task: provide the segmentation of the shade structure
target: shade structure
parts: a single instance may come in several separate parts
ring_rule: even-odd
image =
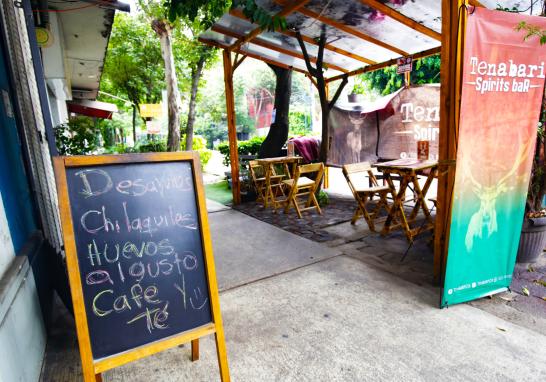
[[[348,76],[372,71],[396,64],[397,58],[411,56],[414,60],[441,52],[440,138],[439,143],[439,167],[436,227],[434,242],[434,274],[436,279],[441,279],[446,257],[446,245],[449,234],[450,197],[453,187],[457,141],[458,122],[465,24],[468,13],[464,11],[465,6],[470,12],[474,6],[494,9],[500,7],[537,15],[542,11],[540,1],[534,0],[287,0],[255,0],[259,5],[271,14],[284,17],[287,22],[287,30],[265,31],[248,20],[240,9],[232,9],[209,29],[200,35],[200,42],[223,49],[231,167],[232,171],[234,203],[240,203],[239,174],[235,114],[233,98],[233,73],[246,56],[272,64],[304,73],[317,85],[307,68],[296,35],[300,33],[311,61],[315,60],[318,53],[318,39],[322,30],[326,30],[326,40],[323,67],[327,95],[329,83]]]
[[[395,59],[404,56],[422,57],[440,52],[442,25],[442,2],[437,0],[294,0],[256,0],[257,4],[273,15],[281,15],[285,17],[288,28],[284,30],[264,31],[248,20],[240,9],[234,9],[222,16],[211,28],[200,35],[200,42],[226,49],[283,67],[288,67],[307,74],[305,62],[295,34],[296,29],[301,33],[307,50],[312,60],[318,53],[317,39],[323,27],[326,31],[327,41],[324,54],[325,76],[328,82],[340,79],[343,74],[356,74],[378,69],[395,63]],[[540,14],[540,4],[529,7],[532,2],[519,0],[471,0],[468,4],[493,8],[499,6],[510,9],[515,7],[528,13]]]

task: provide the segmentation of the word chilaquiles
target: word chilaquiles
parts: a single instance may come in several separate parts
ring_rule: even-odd
[[[198,234],[198,224],[194,213],[186,211],[179,201],[183,193],[193,193],[191,174],[170,176],[164,175],[148,180],[141,179],[114,181],[108,172],[100,169],[86,169],[75,173],[81,182],[82,205],[92,205],[81,213],[77,222],[87,235],[85,254],[80,254],[81,268],[86,289],[93,291],[89,309],[95,317],[102,319],[122,313],[127,326],[142,323],[148,332],[168,328],[169,305],[174,303],[182,305],[184,311],[203,309],[209,298],[198,288],[187,286],[188,274],[201,266],[192,248],[180,248],[180,241],[175,245],[180,235],[191,237]],[[154,212],[140,217],[142,206],[151,204]],[[108,204],[102,195],[112,195]],[[104,200],[94,206],[93,202],[98,199]],[[173,290],[176,296],[176,301],[172,300]]]

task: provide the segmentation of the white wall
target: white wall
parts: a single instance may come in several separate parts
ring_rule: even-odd
[[[0,382],[37,382],[40,376],[46,343],[46,334],[43,322],[33,274],[26,257],[20,256],[15,258],[10,267],[4,275],[4,280],[0,279]]]
[[[0,281],[2,278],[2,276],[13,259],[15,255],[14,247],[12,241],[6,216],[3,203],[1,193],[0,196]]]

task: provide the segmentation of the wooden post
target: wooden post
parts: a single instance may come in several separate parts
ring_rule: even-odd
[[[325,168],[324,175],[323,189],[328,189],[329,187],[329,171],[327,165],[326,167],[326,163],[324,163]],[[325,85],[326,97],[329,102],[329,83],[326,82]],[[331,147],[329,147],[328,150],[329,153],[331,148]]]
[[[191,341],[191,358],[192,362],[198,361],[199,359],[199,339],[196,339]]]
[[[225,49],[223,53],[224,74],[225,88],[226,106],[228,126],[228,135],[230,154],[230,159],[232,183],[233,203],[236,204],[240,204],[241,200],[239,174],[239,165],[237,143],[234,96],[233,79],[233,68],[230,51]]]
[[[442,0],[442,29],[441,74],[440,124],[439,147],[439,159],[438,190],[437,199],[438,207],[436,216],[434,246],[434,266],[433,270],[435,280],[439,282],[443,280],[447,255],[451,216],[452,196],[455,174],[455,164],[458,132],[461,88],[462,66],[464,43],[464,32],[467,14],[465,10],[461,11],[459,20],[459,8],[465,4],[467,0]]]

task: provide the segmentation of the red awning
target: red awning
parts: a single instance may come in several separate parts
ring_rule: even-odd
[[[87,116],[99,118],[104,119],[111,119],[114,112],[118,112],[117,106],[114,104],[96,101],[81,100],[77,102],[67,102],[67,107],[69,112]]]

